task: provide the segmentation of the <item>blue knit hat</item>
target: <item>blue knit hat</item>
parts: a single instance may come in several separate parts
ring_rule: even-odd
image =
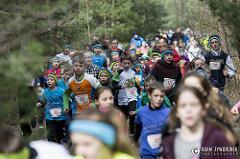
[[[102,45],[100,44],[96,44],[92,46],[92,49],[97,48],[101,48],[102,50]]]
[[[168,49],[169,50],[166,50],[161,53],[162,57],[163,57],[167,54],[172,54],[173,55],[174,54],[173,51]]]
[[[133,68],[136,69],[134,68],[138,67],[142,68],[142,64],[140,63],[138,63],[134,65]]]

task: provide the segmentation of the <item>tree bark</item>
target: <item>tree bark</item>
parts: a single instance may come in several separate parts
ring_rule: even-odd
[[[89,11],[88,0],[86,0],[86,9],[87,15],[86,19],[87,23],[88,37],[89,43],[91,42],[91,34],[90,30],[89,17]]]

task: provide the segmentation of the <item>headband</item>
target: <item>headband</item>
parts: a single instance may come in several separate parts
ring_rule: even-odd
[[[212,40],[216,40],[220,42],[221,42],[221,40],[220,36],[216,35],[211,35],[213,36],[210,36],[208,42],[210,43],[208,43],[210,48],[210,46],[212,45],[210,45]]]
[[[56,76],[52,74],[49,74],[48,77],[51,77],[55,80],[56,84],[58,80]]]
[[[99,121],[83,120],[75,120],[71,122],[69,127],[69,131],[73,133],[85,133],[95,137],[110,147],[113,147],[116,142],[116,132],[114,127],[109,124],[104,123]]]
[[[111,70],[112,68],[115,64],[119,64],[121,62],[118,61],[114,61],[116,62],[112,62],[110,66]]]
[[[92,49],[97,48],[102,48],[102,45],[100,44],[96,44],[92,46]]]

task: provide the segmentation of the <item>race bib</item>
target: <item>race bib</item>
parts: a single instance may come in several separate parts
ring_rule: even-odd
[[[58,117],[62,115],[62,109],[60,108],[51,108],[50,111],[51,117],[56,118],[54,117]]]
[[[152,134],[154,135],[149,135],[148,134],[147,139],[149,146],[153,149],[161,147],[160,146],[161,140],[161,136],[163,135],[159,134]]]
[[[221,62],[210,62],[209,65],[210,70],[220,70],[221,66]]]
[[[75,98],[78,104],[81,105],[89,104],[89,99],[87,94],[81,94],[83,95],[79,95],[75,96]]]
[[[164,80],[163,84],[165,88],[171,88],[175,87],[175,79],[168,78],[164,78]]]
[[[126,92],[128,97],[132,97],[135,96],[133,97],[137,96],[137,92],[135,88],[126,88]]]

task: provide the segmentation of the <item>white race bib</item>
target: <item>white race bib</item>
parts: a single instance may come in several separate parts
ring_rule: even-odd
[[[221,62],[219,61],[215,62],[210,62],[209,65],[210,70],[220,70],[221,66]]]
[[[133,88],[126,88],[126,92],[128,97],[132,97],[135,96],[133,97],[137,96],[137,91],[135,87],[131,87]]]
[[[62,115],[62,109],[60,108],[51,108],[50,111],[51,117],[54,117],[52,118],[57,117],[58,117]]]
[[[152,149],[159,148],[160,147],[161,139],[162,135],[160,134],[152,134],[154,135],[149,135],[147,136],[147,140],[149,145]]]
[[[164,80],[163,84],[165,88],[171,88],[175,87],[175,81],[176,83],[175,79],[168,78],[164,78]]]
[[[79,95],[75,96],[75,98],[78,104],[81,105],[89,104],[89,99],[87,94],[81,94],[83,95]]]

